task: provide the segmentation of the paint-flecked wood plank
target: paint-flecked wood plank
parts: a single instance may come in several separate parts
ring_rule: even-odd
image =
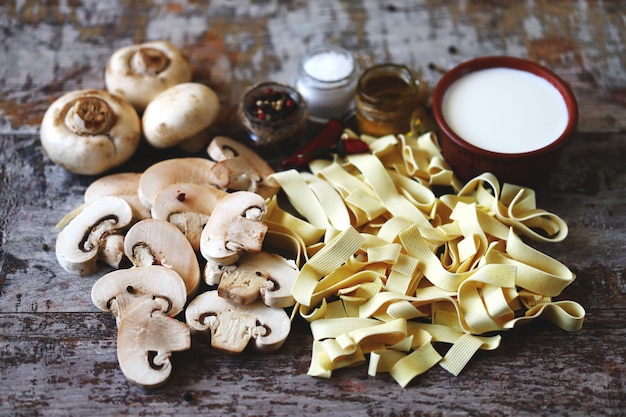
[[[119,0],[108,2],[93,2],[30,0],[0,3],[0,337],[0,416],[214,415],[446,415],[461,416],[488,415],[623,415],[626,408],[626,265],[623,254],[626,247],[626,169],[624,164],[626,148],[626,3],[622,1],[452,1],[378,2],[185,0],[177,2]],[[90,301],[91,284],[107,270],[90,277],[73,277],[61,269],[54,256],[55,224],[82,201],[82,193],[93,178],[69,174],[49,161],[39,145],[38,127],[46,107],[64,92],[80,88],[102,88],[104,65],[112,52],[122,46],[160,37],[177,43],[194,66],[194,79],[214,87],[224,107],[214,133],[240,134],[233,111],[244,89],[253,82],[268,79],[292,83],[305,48],[324,41],[339,43],[355,52],[362,67],[384,60],[408,64],[432,88],[441,75],[440,70],[476,56],[502,54],[531,59],[551,68],[571,85],[578,99],[580,111],[579,131],[566,148],[554,175],[537,188],[537,206],[557,213],[569,224],[569,236],[563,243],[536,245],[572,269],[578,278],[560,297],[577,301],[588,311],[582,331],[569,334],[541,321],[505,333],[500,349],[479,353],[457,378],[437,366],[402,390],[389,376],[369,377],[364,367],[337,371],[329,381],[307,376],[312,340],[306,324],[299,322],[282,350],[270,355],[247,353],[240,357],[223,356],[194,340],[193,349],[173,355],[174,371],[168,385],[150,392],[131,385],[118,370],[114,318],[97,311]],[[145,148],[119,170],[140,170],[157,160],[176,155],[171,151],[155,152]]]
[[[593,415],[596,409],[615,414],[624,406],[623,387],[623,342],[626,332],[615,312],[601,311],[589,316],[588,329],[578,334],[571,334],[556,330],[551,324],[536,323],[506,334],[501,347],[495,351],[479,352],[462,375],[455,377],[438,367],[419,377],[409,389],[402,390],[389,376],[369,377],[365,366],[338,371],[330,380],[312,378],[306,375],[310,353],[310,335],[299,325],[280,353],[269,355],[247,353],[238,357],[224,356],[197,342],[189,351],[173,354],[173,376],[165,387],[148,392],[127,382],[116,365],[114,319],[101,313],[1,314],[6,343],[2,351],[5,382],[0,410],[5,415],[69,415],[79,406],[83,415],[195,415],[201,411],[222,415],[342,415],[369,416],[396,415],[497,415]],[[596,339],[602,339],[607,342],[598,347]]]

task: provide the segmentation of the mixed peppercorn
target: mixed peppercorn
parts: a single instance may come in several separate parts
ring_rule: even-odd
[[[278,121],[287,119],[297,113],[298,109],[297,102],[286,92],[281,90],[268,87],[259,92],[250,98],[247,110],[250,115],[261,121]]]

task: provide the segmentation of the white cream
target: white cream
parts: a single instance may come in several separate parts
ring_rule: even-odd
[[[474,72],[460,78],[450,86],[444,96],[442,108],[444,118],[449,126],[459,136],[474,146],[490,151],[509,154],[529,152],[545,147],[557,139],[565,131],[568,121],[568,110],[563,97],[556,88],[545,79],[526,71],[506,68],[492,68]]]

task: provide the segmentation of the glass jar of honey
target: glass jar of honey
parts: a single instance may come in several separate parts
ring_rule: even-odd
[[[391,63],[386,63],[373,66],[365,70],[358,80],[355,98],[355,116],[358,128],[361,133],[379,137],[389,134],[398,134],[411,132],[412,127],[412,120],[418,109],[420,101],[419,92],[419,83],[412,73],[410,69],[405,66]]]

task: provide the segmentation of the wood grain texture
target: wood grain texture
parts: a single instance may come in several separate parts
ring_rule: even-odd
[[[213,0],[91,2],[27,0],[0,4],[0,416],[242,415],[461,416],[493,415],[546,416],[624,415],[626,407],[626,279],[626,164],[626,1],[432,1],[396,2]],[[560,215],[569,224],[570,234],[563,243],[535,245],[571,268],[578,278],[560,297],[580,302],[588,312],[583,330],[569,334],[541,321],[505,333],[501,348],[491,352],[480,352],[457,378],[436,366],[402,390],[389,376],[369,377],[364,367],[337,371],[329,381],[307,376],[312,342],[307,326],[299,322],[283,349],[271,355],[224,356],[195,341],[191,350],[173,355],[174,371],[168,385],[150,392],[129,384],[117,366],[114,318],[97,311],[90,301],[91,286],[106,270],[89,277],[71,277],[57,264],[54,253],[55,224],[82,201],[82,193],[93,178],[73,175],[50,163],[39,143],[38,130],[44,111],[52,101],[65,92],[80,88],[103,88],[103,67],[113,51],[128,44],[165,37],[179,45],[194,67],[194,79],[214,87],[224,107],[214,132],[240,134],[232,112],[247,85],[267,79],[292,83],[305,48],[326,41],[353,49],[363,67],[377,62],[392,61],[407,64],[432,87],[442,74],[433,67],[448,68],[468,58],[499,53],[531,59],[551,68],[571,85],[578,99],[581,115],[578,132],[566,148],[554,175],[537,189],[537,205]],[[170,151],[143,150],[119,170],[141,170],[154,161],[176,155]]]

